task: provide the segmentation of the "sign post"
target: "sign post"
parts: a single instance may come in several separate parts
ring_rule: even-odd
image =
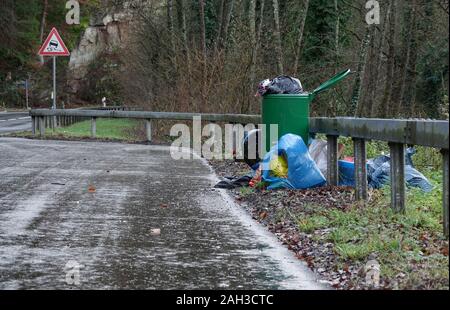
[[[56,109],[56,56],[51,57],[53,58],[53,102],[52,109]]]
[[[56,97],[57,99],[56,90],[56,56],[67,56],[71,55],[58,32],[56,28],[52,28],[52,29],[39,51],[39,55],[44,56],[53,56],[53,88],[52,97],[53,101],[52,104],[52,109],[56,109]],[[53,128],[56,124],[55,118],[53,121]]]
[[[26,100],[26,109],[29,110],[29,78],[27,78],[25,82],[25,86]]]

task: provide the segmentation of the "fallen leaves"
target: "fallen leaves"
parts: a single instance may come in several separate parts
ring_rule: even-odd
[[[89,193],[95,193],[96,191],[96,187],[93,185],[89,185],[88,190]]]
[[[259,218],[260,220],[264,220],[268,215],[269,214],[265,211],[264,211],[259,214]]]

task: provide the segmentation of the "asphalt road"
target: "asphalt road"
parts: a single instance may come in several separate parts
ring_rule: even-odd
[[[173,161],[168,147],[106,143],[28,140],[15,138],[0,138],[0,289],[265,289],[324,289],[302,262],[296,259],[277,239],[231,200],[225,191],[212,189],[217,180],[210,167],[201,159]]]
[[[31,118],[28,112],[0,112],[0,134],[31,130]]]

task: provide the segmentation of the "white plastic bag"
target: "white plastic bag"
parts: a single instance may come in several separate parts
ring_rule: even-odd
[[[327,174],[327,142],[323,140],[320,140],[316,139],[314,140],[313,140],[309,148],[309,152],[312,158],[315,162],[319,169],[325,177]]]

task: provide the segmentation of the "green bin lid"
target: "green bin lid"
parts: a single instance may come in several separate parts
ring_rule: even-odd
[[[321,85],[315,89],[312,93],[313,96],[317,95],[327,90],[332,87],[345,78],[351,73],[351,72],[350,68],[339,73]]]

